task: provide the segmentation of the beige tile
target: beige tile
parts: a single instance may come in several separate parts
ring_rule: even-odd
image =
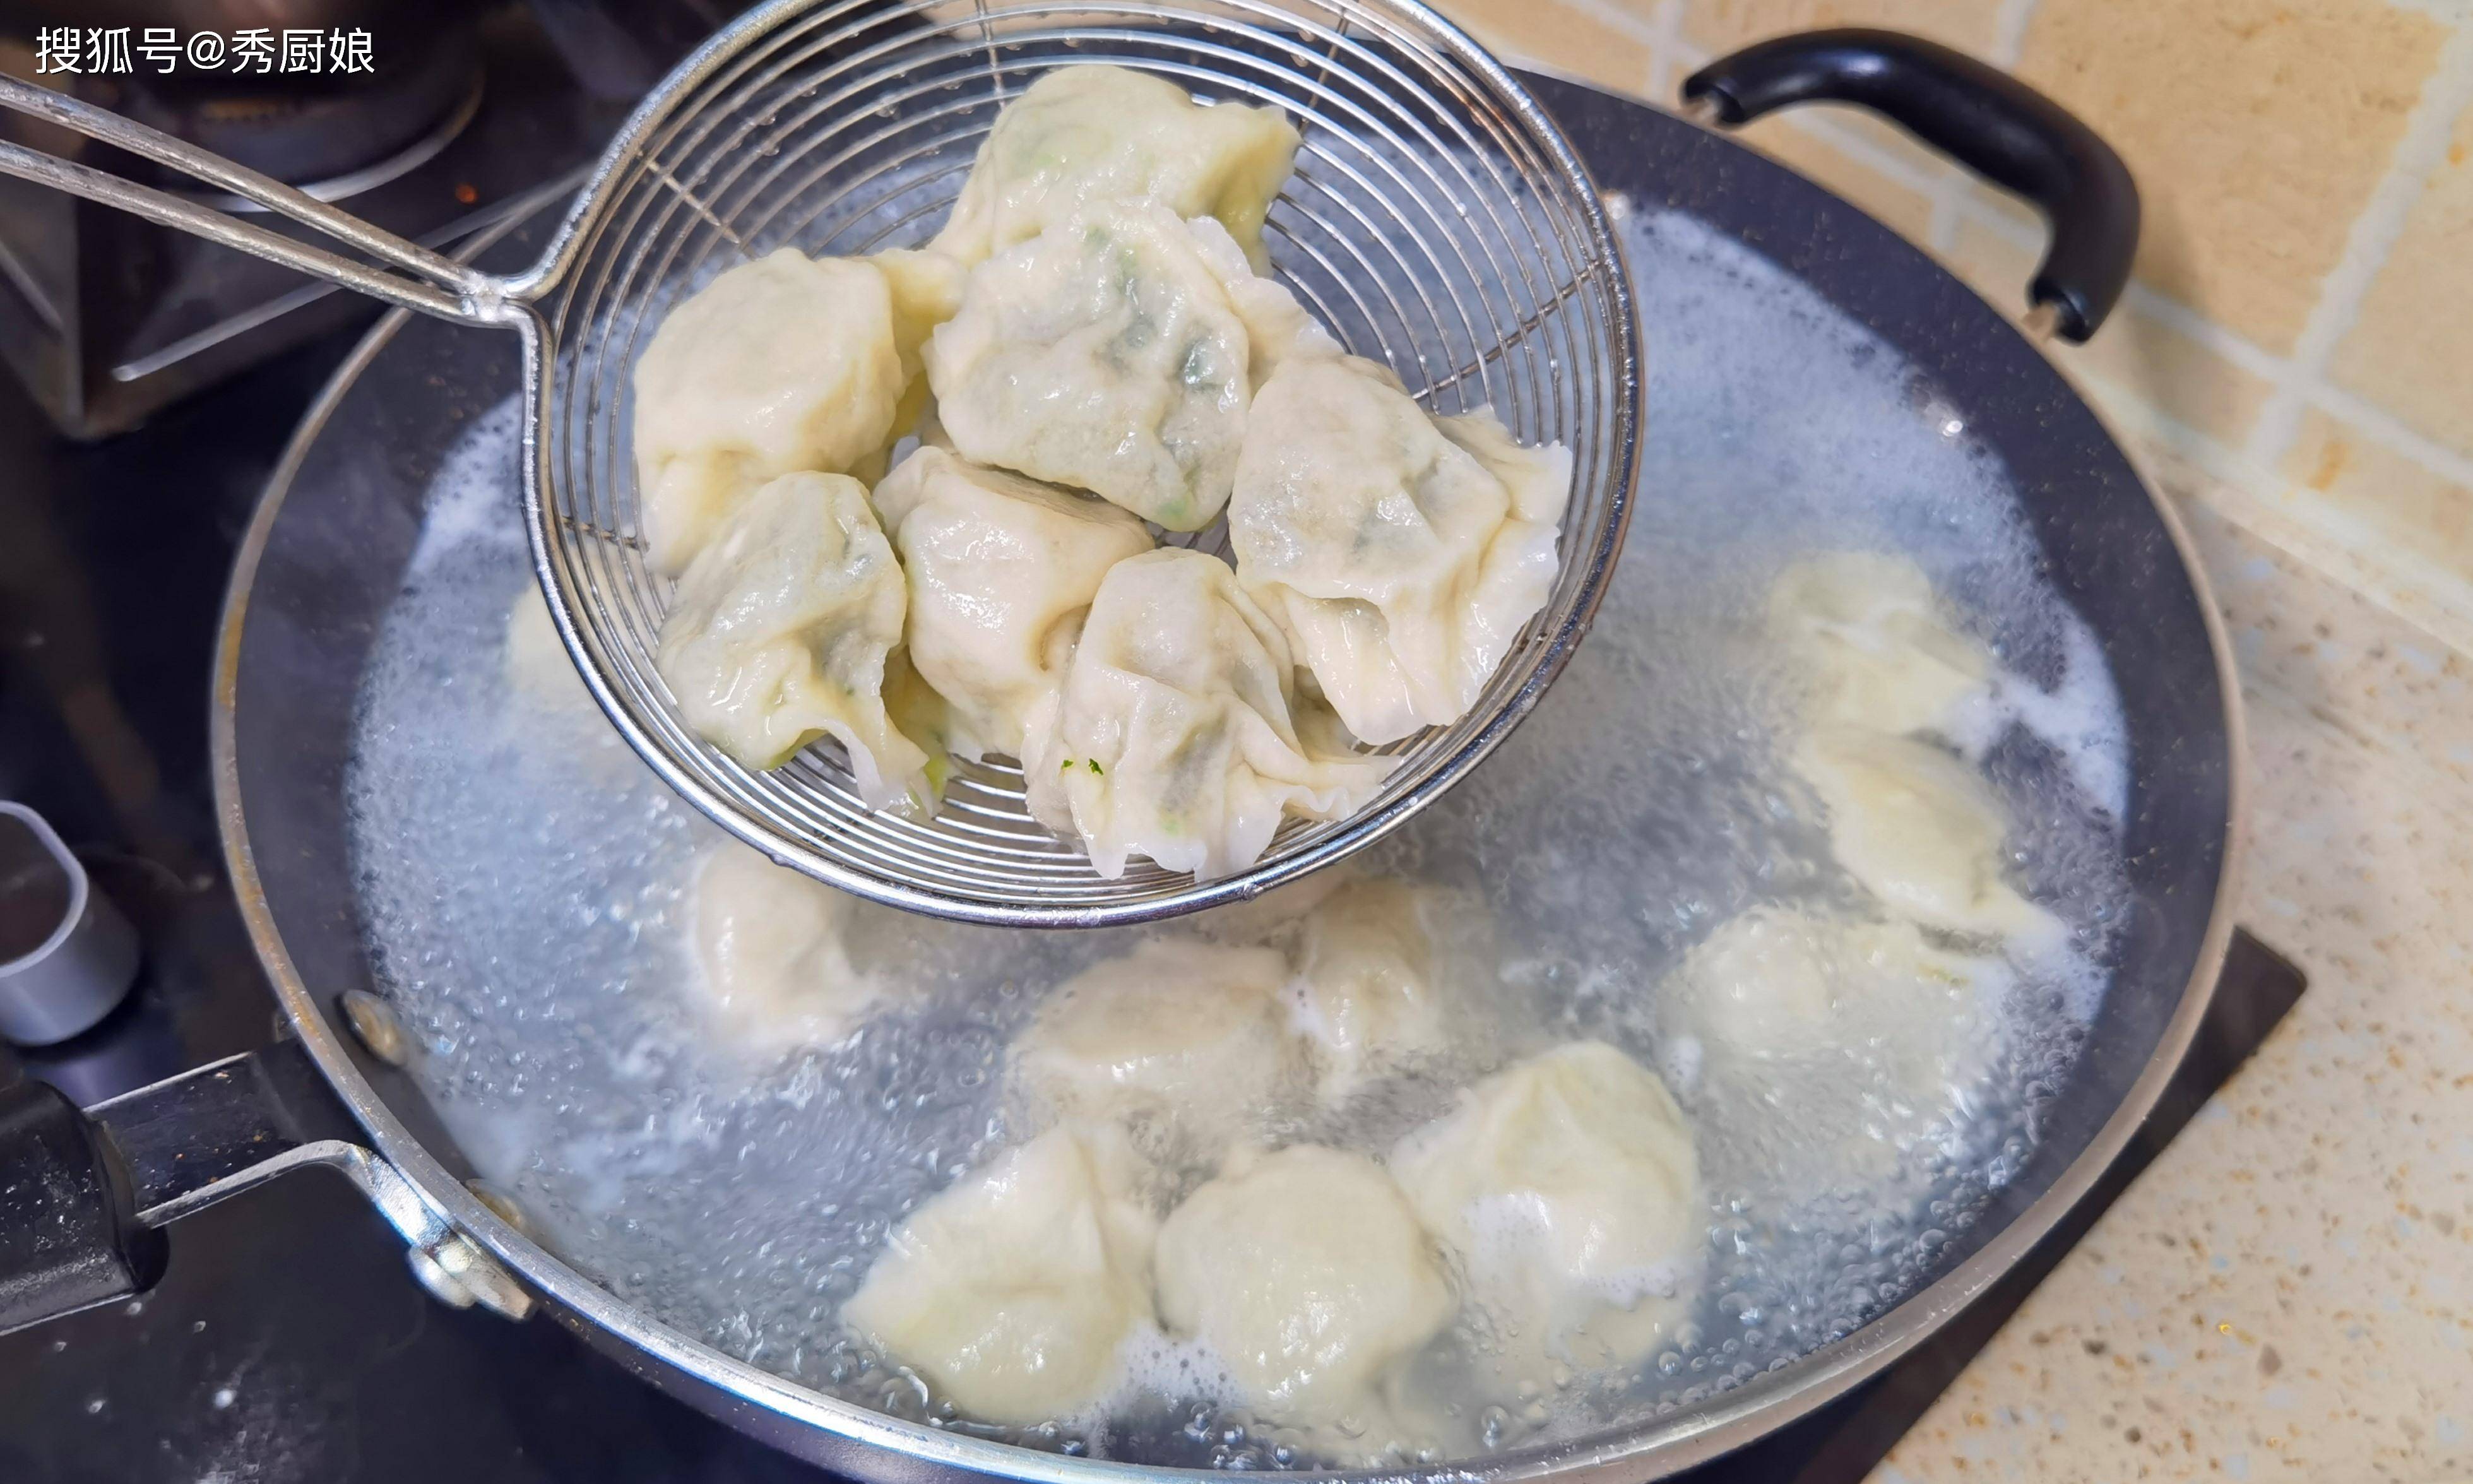
[[[2334,380],[2383,406],[2436,442],[2473,454],[2473,108],[2459,119],[2447,154],[2425,188],[2329,369]]]
[[[2038,250],[2022,246],[2009,237],[1976,221],[1961,217],[1950,250],[1941,255],[1945,265],[1985,299],[2014,321],[2022,317],[2028,307],[2026,288],[2038,260]]]
[[[2084,346],[2056,345],[2053,354],[2068,370],[2101,378],[2107,406],[2122,395],[2227,446],[2239,446],[2273,391],[2269,383],[2163,319],[2125,303],[2117,306],[2094,338]],[[2039,225],[2036,247],[2029,248],[1976,221],[1963,219],[1945,261],[1957,275],[2014,322],[2025,314],[2027,286],[2042,252]]]
[[[2281,467],[2288,478],[2365,530],[2371,542],[2390,548],[2399,565],[2424,562],[2473,579],[2473,491],[2454,483],[2324,413],[2314,410],[2305,415],[2300,432]]]
[[[1531,60],[1605,86],[1637,93],[1648,86],[1652,48],[1646,41],[1585,11],[1549,0],[1437,0],[1437,8],[1492,50],[1507,58]]]
[[[1783,33],[1835,26],[1878,26],[1912,33],[1980,56],[1990,51],[1997,35],[1999,0],[1687,0],[1682,28],[1685,38],[1715,56]]]
[[[1840,195],[1912,241],[1922,241],[1930,227],[1932,199],[1851,156],[1806,128],[1774,116],[1741,131],[1738,137]]]
[[[2289,351],[2317,299],[2322,277],[2340,257],[2354,218],[2378,183],[2447,31],[2431,16],[2372,0],[2198,0],[2125,4],[2117,0],[2040,0],[2029,26],[2019,71],[2097,127],[2120,149],[2138,177],[2149,210],[2138,271],[2149,282],[2276,352]]]

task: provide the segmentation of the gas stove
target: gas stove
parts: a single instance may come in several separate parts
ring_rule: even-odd
[[[222,874],[206,756],[206,698],[217,617],[235,541],[293,426],[348,347],[361,307],[343,297],[246,275],[202,248],[152,289],[80,318],[118,337],[73,347],[80,379],[0,386],[0,794],[41,809],[139,927],[146,962],[130,1000],[85,1036],[39,1054],[0,1052],[0,1081],[31,1073],[89,1104],[198,1064],[265,1044],[276,1034],[272,999]],[[0,1338],[0,1478],[17,1484],[170,1479],[300,1484],[811,1481],[826,1478],[658,1394],[555,1325],[444,1308],[413,1281],[399,1237],[343,1182],[284,1180],[180,1223],[168,1277],[145,1298]],[[1700,1483],[1857,1480],[1871,1469],[2067,1250],[2292,1006],[2303,988],[2296,970],[2245,935],[2236,939],[2208,1018],[2171,1089],[2131,1147],[2050,1237],[1971,1308],[1866,1388],[1692,1477]],[[479,99],[428,156],[353,195],[357,211],[469,182],[474,198],[431,223],[380,218],[443,243],[525,203],[595,148],[650,62],[612,45],[592,0],[540,0],[532,13],[499,12],[472,34]],[[152,416],[144,429],[85,447],[60,437],[123,426]],[[104,296],[108,274],[84,273],[78,294]],[[26,359],[14,325],[0,325],[0,343]]]
[[[420,24],[373,27],[374,71],[345,85],[277,74],[129,71],[40,79],[324,199],[391,231],[446,251],[507,217],[524,214],[591,158],[635,99],[699,37],[738,7],[714,0],[551,0],[485,9],[452,0]],[[381,306],[281,267],[13,179],[0,178],[0,353],[58,429],[82,440],[129,430],[171,403],[312,339],[374,319]],[[295,238],[323,243],[316,235],[235,198],[191,190],[189,199]],[[91,162],[150,184],[175,184],[144,164],[85,144]],[[38,54],[0,37],[0,69],[35,75]],[[78,152],[82,143],[55,129],[24,141],[54,151]],[[7,114],[0,138],[42,130]],[[0,34],[9,29],[9,4],[0,2]]]

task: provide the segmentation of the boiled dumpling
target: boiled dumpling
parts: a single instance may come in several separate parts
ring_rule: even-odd
[[[2004,845],[2008,826],[2005,808],[1992,791],[1964,760],[1924,741],[1852,729],[1830,729],[1810,734],[1796,751],[1793,764],[1827,808],[1829,842],[1839,864],[1890,911],[1931,928],[1984,935],[2053,932],[2055,921],[2020,896],[2004,878]]]
[[[1155,545],[1140,519],[1110,504],[997,470],[972,466],[940,448],[924,446],[903,461],[876,491],[875,502],[905,568],[909,594],[907,639],[910,663],[952,709],[948,746],[966,757],[992,752],[1020,756],[1029,719],[1059,689],[1085,614],[1108,567]]]
[[[1185,217],[1214,217],[1258,265],[1263,261],[1260,238],[1265,212],[1291,170],[1300,136],[1279,109],[1235,104],[1198,105],[1165,79],[1112,65],[1078,65],[1051,69],[1002,110],[982,146],[936,247],[972,265],[1054,226],[1089,203],[1152,202]]]
[[[1562,445],[1524,448],[1485,409],[1462,417],[1431,418],[1381,368],[1354,358],[1298,357],[1282,364],[1254,398],[1229,512],[1231,538],[1242,585],[1275,617],[1350,732],[1378,745],[1456,719],[1472,707],[1525,622],[1544,606],[1555,580],[1557,528],[1571,491],[1571,460]]]
[[[1375,1420],[1382,1410],[1381,1388],[1402,1362],[1441,1329],[1455,1308],[1444,1269],[1406,1197],[1381,1165],[1359,1154],[1300,1144],[1267,1155],[1235,1160],[1222,1175],[1195,1190],[1162,1225],[1156,1255],[1160,1317],[1172,1333],[1199,1339],[1215,1353],[1252,1406],[1276,1424],[1311,1427]]]
[[[1123,1124],[1142,1135],[1147,1145],[1163,1138],[1180,1141],[1188,1152],[1212,1152],[1251,1132],[1293,1070],[1278,997],[1287,969],[1277,950],[1172,940],[1146,942],[1130,954],[1093,966],[1056,990],[1014,1046],[1010,1071],[1016,1087],[1051,1116]]]
[[[786,248],[725,272],[668,312],[634,368],[634,432],[641,531],[654,570],[675,576],[708,544],[724,516],[759,484],[796,470],[847,471],[879,453],[893,428],[906,381],[887,275],[863,259],[815,258]]]
[[[1151,1260],[1156,1223],[1133,1196],[1134,1158],[1112,1132],[1056,1127],[925,1202],[894,1234],[843,1311],[844,1319],[878,1348],[921,1375],[965,1412],[995,1422],[1028,1425],[1076,1411],[1104,1397],[1116,1385],[1124,1340],[1152,1321]]]
[[[765,1051],[840,1041],[888,992],[883,980],[853,969],[845,936],[859,901],[732,842],[719,848],[698,871],[693,900],[694,939],[700,986],[712,1014],[732,1039]]]
[[[1789,567],[1771,586],[1767,602],[1768,634],[1804,671],[1811,688],[1810,718],[1815,725],[1855,727],[1894,733],[1950,730],[1965,706],[1988,692],[1994,666],[1981,645],[1949,625],[1924,571],[1903,557],[1870,552],[1841,552],[1807,559]]]
[[[1741,913],[1693,948],[1679,971],[1694,1027],[1705,1039],[1735,1054],[1766,1060],[1802,1057],[1901,1037],[1921,1026],[1937,1041],[1937,1030],[1971,1020],[1982,961],[1934,946],[1909,921],[1875,922],[1836,918],[1804,910],[1765,906]]]
[[[656,663],[689,727],[747,768],[777,767],[817,736],[830,735],[845,745],[860,798],[876,808],[926,799],[925,754],[893,727],[882,696],[888,654],[900,638],[906,600],[901,572],[858,482],[843,475],[800,473],[774,480],[737,508],[682,578],[661,630]]]
[[[1172,531],[1197,531],[1216,517],[1227,502],[1258,371],[1253,324],[1264,324],[1263,367],[1308,333],[1324,344],[1285,291],[1254,275],[1223,229],[1206,217],[1188,222],[1155,204],[1101,203],[1003,252],[972,272],[957,313],[931,335],[924,357],[944,435],[966,459],[1088,490]]]
[[[1445,909],[1432,893],[1405,882],[1372,877],[1345,884],[1305,917],[1293,987],[1297,1025],[1309,1045],[1320,1096],[1335,1105],[1387,1072],[1439,1053],[1449,1045],[1449,1024],[1436,971],[1436,956],[1427,913]]]
[[[1658,1078],[1611,1044],[1585,1041],[1531,1057],[1474,1086],[1453,1112],[1405,1138],[1392,1155],[1391,1166],[1426,1225],[1464,1264],[1477,1306],[1501,1328],[1505,1367],[1525,1370],[1540,1353],[1581,1366],[1636,1361],[1669,1332],[1678,1314],[1674,1301],[1695,1269],[1704,1219],[1696,1153],[1682,1113]]]
[[[1078,835],[1101,874],[1117,877],[1132,853],[1145,854],[1164,868],[1212,878],[1243,868],[1262,854],[1286,814],[1330,821],[1352,813],[1378,792],[1392,761],[1338,751],[1333,740],[1302,736],[1286,643],[1262,611],[1240,591],[1227,564],[1201,553],[1171,547],[1118,562],[1102,580],[1068,671],[1055,724],[1024,761],[1030,806],[1050,826]]]
[[[958,261],[932,250],[886,250],[863,259],[883,273],[889,291],[895,345],[904,385],[891,423],[876,449],[852,466],[849,471],[872,487],[884,476],[894,446],[906,437],[926,432],[933,425],[932,398],[924,365],[924,347],[931,332],[958,311],[967,271]]]

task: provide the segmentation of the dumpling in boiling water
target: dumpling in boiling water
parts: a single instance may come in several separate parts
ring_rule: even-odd
[[[1228,518],[1241,582],[1278,622],[1350,731],[1379,745],[1468,712],[1507,654],[1519,630],[1545,604],[1555,579],[1557,528],[1571,491],[1571,459],[1559,444],[1535,449],[1518,445],[1490,412],[1431,418],[1382,369],[1359,360],[1302,356],[1283,364],[1255,396]]]
[[[940,448],[923,446],[876,489],[875,502],[905,568],[909,596],[907,637],[909,661],[952,709],[948,745],[967,757],[993,751],[1020,757],[1029,719],[1060,688],[1081,624],[1105,572],[1117,562],[1154,548],[1141,520],[1105,502],[966,462]]]
[[[1087,969],[1053,992],[1013,1049],[1010,1071],[1015,1087],[1047,1113],[1071,1119],[1120,1123],[1145,1136],[1179,1140],[1188,1152],[1211,1152],[1251,1132],[1293,1069],[1278,998],[1287,968],[1277,950],[1160,939]]]
[[[1406,1198],[1382,1167],[1360,1154],[1300,1144],[1265,1156],[1240,1158],[1217,1178],[1196,1189],[1162,1225],[1156,1253],[1160,1317],[1171,1333],[1202,1340],[1216,1354],[1251,1404],[1275,1425],[1316,1426],[1379,1418],[1382,1383],[1405,1358],[1444,1328],[1455,1308],[1444,1269]]]
[[[1369,878],[1348,882],[1305,918],[1292,991],[1297,1008],[1296,1022],[1310,1046],[1319,1094],[1328,1104],[1339,1104],[1381,1075],[1443,1051],[1451,1040],[1428,912],[1447,910],[1436,894],[1396,879]]]
[[[656,663],[691,729],[747,768],[775,768],[818,736],[831,735],[846,747],[859,797],[876,808],[927,799],[924,752],[894,729],[882,695],[888,653],[900,639],[906,600],[902,574],[857,481],[843,475],[800,473],[768,483],[734,511],[681,580],[661,630]]]
[[[1840,865],[1890,911],[1931,928],[1990,936],[2020,934],[2047,936],[2058,929],[2054,919],[2021,897],[2003,876],[2007,815],[1998,797],[1964,760],[1924,741],[1852,729],[1829,729],[1810,734],[1794,753],[1793,764],[1827,807],[1830,847]]]
[[[1288,813],[1318,821],[1344,817],[1375,796],[1392,761],[1343,752],[1298,713],[1287,644],[1270,621],[1239,589],[1227,563],[1197,552],[1171,547],[1118,562],[1102,580],[1067,673],[1055,725],[1024,761],[1031,809],[1053,828],[1079,835],[1100,874],[1119,876],[1130,854],[1143,853],[1164,868],[1210,878],[1241,869],[1260,857]]]
[[[860,465],[885,446],[904,390],[905,376],[887,275],[866,259],[814,258],[786,248],[725,272],[668,312],[634,368],[634,434],[641,530],[654,570],[675,576],[708,544],[724,516],[758,485],[799,469],[840,473]]]
[[[1965,1052],[1981,1030],[1986,986],[2001,982],[1996,964],[1932,945],[1913,922],[1851,920],[1807,910],[1764,905],[1733,918],[1690,952],[1677,976],[1688,1022],[1717,1055],[1765,1064],[1824,1056],[1848,1056],[1898,1078],[1901,1093],[1935,1093],[1964,1072]]]
[[[772,861],[733,841],[718,848],[698,871],[693,897],[694,944],[701,990],[714,1017],[732,1040],[754,1048],[770,1051],[841,1041],[888,993],[884,981],[853,968],[844,938],[859,901]]]
[[[1982,646],[1949,624],[1926,574],[1910,561],[1895,555],[1842,551],[1797,562],[1777,578],[1768,592],[1768,634],[1802,668],[1812,688],[1811,719],[1814,724],[1863,728],[1893,733],[1949,730],[1966,705],[1987,693],[1994,667]]]
[[[1264,365],[1307,331],[1305,317],[1283,289],[1254,276],[1225,231],[1208,218],[1187,221],[1155,204],[1101,203],[995,257],[971,274],[958,312],[930,337],[924,358],[945,437],[970,460],[1088,490],[1170,530],[1193,531],[1211,523],[1226,504],[1257,372],[1252,320],[1263,325]]]
[[[1132,1195],[1135,1159],[1112,1132],[1056,1128],[1009,1153],[924,1203],[893,1236],[843,1310],[844,1319],[882,1351],[917,1372],[966,1413],[997,1423],[1031,1424],[1073,1412],[1104,1397],[1116,1383],[1124,1339],[1152,1320],[1151,1261],[1156,1225]]]
[[[1263,261],[1261,236],[1264,214],[1291,170],[1300,136],[1279,109],[1224,103],[1203,107],[1164,78],[1112,65],[1078,65],[1050,69],[1002,110],[982,146],[948,224],[934,247],[972,265],[1063,221],[1088,203],[1155,202],[1181,217],[1214,217],[1258,265]]]
[[[1476,1303],[1501,1328],[1505,1368],[1523,1370],[1543,1353],[1582,1366],[1631,1362],[1652,1350],[1677,1318],[1674,1300],[1697,1264],[1705,1218],[1694,1140],[1679,1108],[1658,1078],[1611,1044],[1585,1041],[1534,1056],[1475,1085],[1454,1111],[1403,1140],[1390,1164],[1428,1228],[1465,1263]]]

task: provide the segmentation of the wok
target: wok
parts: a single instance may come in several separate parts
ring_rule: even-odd
[[[1165,1472],[1028,1450],[888,1417],[793,1384],[656,1321],[531,1239],[517,1212],[484,1188],[404,1071],[404,1039],[379,997],[355,899],[344,785],[358,681],[420,532],[427,475],[468,417],[514,386],[513,350],[396,313],[372,332],[309,414],[248,531],[228,598],[211,695],[219,804],[232,878],[290,1034],[278,1045],[189,1073],[82,1113],[38,1085],[0,1092],[0,1331],[143,1290],[163,1271],[163,1225],[290,1169],[321,1164],[351,1178],[410,1243],[414,1270],[437,1296],[517,1318],[544,1310],[652,1383],[782,1449],[861,1479],[912,1481],[972,1473],[1091,1483]],[[2109,987],[2024,1168],[1945,1249],[1930,1281],[1844,1338],[1693,1407],[1633,1427],[1459,1463],[1460,1477],[1641,1480],[1710,1459],[1791,1422],[1882,1370],[1998,1280],[2080,1197],[2149,1113],[2204,1012],[2227,945],[2241,790],[2237,697],[2221,630],[2183,533],[2089,409],[2026,337],[1927,257],[1843,202],[1714,132],[1574,82],[1527,80],[1609,192],[1689,216],[1761,252],[1896,348],[2009,470],[2047,570],[2100,642],[2120,689],[2133,768],[2121,836],[2133,904],[2111,949]],[[1724,122],[1812,97],[1863,102],[2043,203],[2058,229],[2032,294],[2062,334],[2091,334],[2122,286],[2135,237],[2135,197],[2109,152],[2042,99],[1955,55],[1880,33],[1838,32],[1765,44],[1709,67],[1689,89]],[[522,261],[544,216],[486,249],[496,261]]]

